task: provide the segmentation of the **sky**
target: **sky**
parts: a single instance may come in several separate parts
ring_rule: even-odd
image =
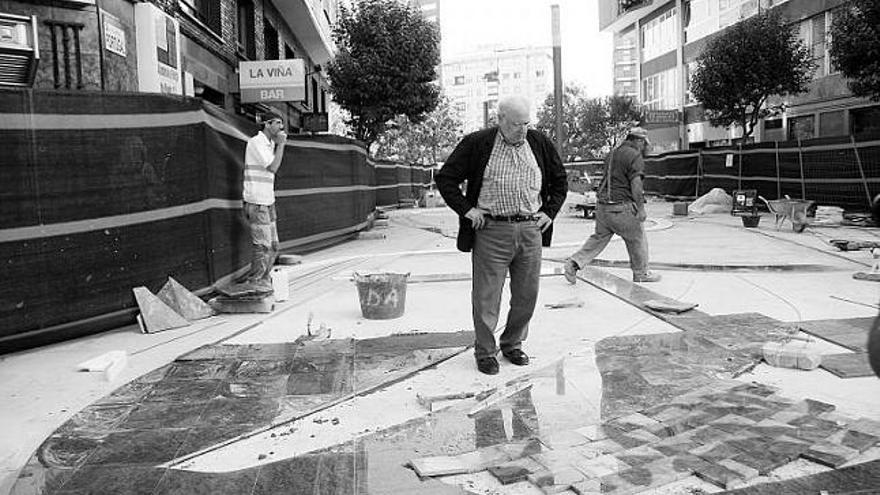
[[[441,42],[441,53],[444,60],[449,57],[475,51],[482,44],[499,44],[507,47],[536,46],[552,46],[551,23],[551,4],[560,5],[563,83],[567,85],[575,84],[584,88],[590,97],[611,95],[612,91],[612,41],[610,33],[600,33],[598,26],[598,0],[440,0]]]

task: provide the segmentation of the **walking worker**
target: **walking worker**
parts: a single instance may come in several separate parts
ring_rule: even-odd
[[[552,141],[540,132],[528,129],[530,106],[526,98],[515,96],[502,99],[497,109],[498,126],[469,134],[462,139],[435,177],[438,189],[446,202],[459,216],[458,250],[472,253],[472,312],[475,335],[475,357],[478,370],[486,374],[498,374],[499,368],[494,331],[498,322],[501,299],[506,276],[510,275],[510,307],[499,345],[503,356],[515,365],[527,365],[530,357],[520,348],[526,338],[538,295],[542,246],[550,246],[553,220],[565,200],[567,189],[566,173]],[[467,185],[464,195],[459,186],[465,180]]]
[[[644,163],[643,157],[650,145],[647,135],[647,131],[640,127],[634,127],[629,132],[624,142],[605,158],[605,173],[597,192],[597,206],[595,218],[595,231],[586,241],[581,248],[566,259],[564,266],[564,275],[569,284],[575,284],[577,271],[590,263],[607,245],[615,233],[623,238],[628,252],[634,282],[654,282],[660,280],[660,275],[651,273],[648,268],[648,246],[643,224],[647,217],[643,189]]]
[[[244,216],[250,232],[252,247],[252,255],[251,266],[242,283],[260,292],[272,293],[271,270],[279,249],[279,241],[276,222],[277,217],[275,203],[274,180],[282,162],[287,135],[284,129],[284,121],[281,115],[275,112],[268,112],[260,115],[261,130],[248,140],[245,153],[245,163],[243,185]]]

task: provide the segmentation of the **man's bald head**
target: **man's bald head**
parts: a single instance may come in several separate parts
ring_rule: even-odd
[[[506,96],[500,100],[497,113],[500,130],[504,139],[513,144],[517,144],[522,143],[525,139],[528,123],[529,125],[530,103],[525,97],[518,95]]]

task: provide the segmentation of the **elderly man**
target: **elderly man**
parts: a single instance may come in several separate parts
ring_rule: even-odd
[[[498,107],[498,126],[469,134],[462,139],[435,178],[439,190],[445,201],[459,216],[458,249],[464,252],[472,251],[472,312],[475,334],[475,354],[478,371],[488,374],[497,374],[499,369],[494,331],[498,321],[502,291],[508,271],[510,275],[510,306],[505,327],[499,343],[503,356],[515,365],[527,365],[530,359],[521,347],[528,334],[528,327],[535,308],[539,286],[542,246],[550,246],[553,220],[564,201],[567,190],[566,174],[553,143],[543,133],[528,129],[530,105],[525,98],[516,96],[502,99]],[[466,194],[462,194],[459,185],[467,180]]]
[[[629,255],[634,282],[654,282],[660,280],[660,275],[651,273],[648,269],[648,247],[643,224],[646,219],[643,190],[644,162],[642,158],[650,144],[647,137],[647,132],[642,128],[636,127],[630,130],[625,141],[605,158],[605,173],[597,192],[597,207],[594,233],[590,236],[579,250],[566,259],[564,269],[565,278],[571,284],[576,284],[576,272],[591,262],[607,245],[614,233],[623,238]]]

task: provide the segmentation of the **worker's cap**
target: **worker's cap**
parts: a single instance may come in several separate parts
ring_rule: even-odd
[[[648,137],[648,131],[641,127],[633,127],[628,133],[628,137],[630,136],[642,139],[648,144],[650,144]]]
[[[258,123],[266,123],[271,121],[277,119],[283,120],[283,117],[279,111],[273,109],[262,113],[258,114]]]

